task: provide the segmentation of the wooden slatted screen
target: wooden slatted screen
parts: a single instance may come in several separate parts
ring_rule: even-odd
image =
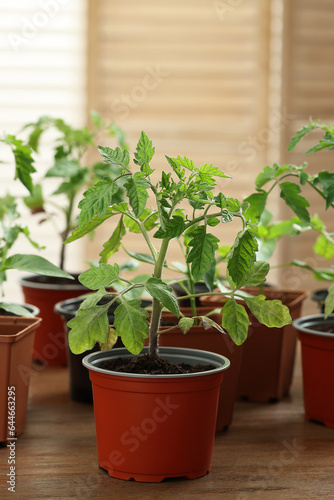
[[[308,122],[309,117],[328,123],[334,122],[334,101],[333,94],[334,60],[333,50],[334,36],[334,3],[329,0],[319,0],[315,2],[308,0],[285,1],[284,58],[284,69],[283,106],[288,117],[282,136],[282,162],[301,164],[305,161],[309,162],[310,173],[315,173],[325,168],[333,171],[334,159],[333,153],[327,152],[320,152],[306,157],[303,153],[316,143],[318,136],[314,134],[304,139],[295,151],[286,154],[286,148],[290,139],[301,126]],[[312,266],[329,266],[330,262],[322,260],[314,255],[312,249],[316,236],[313,232],[308,232],[292,240],[287,238],[282,249],[282,262],[288,262],[293,258],[306,261]],[[283,282],[287,286],[307,288],[313,290],[327,285],[323,282],[316,282],[306,271],[286,269],[282,274]],[[318,195],[309,191],[309,196],[312,201],[311,213],[317,213],[327,221],[329,231],[334,232],[333,215],[325,212],[325,205]],[[285,215],[290,212],[286,208]]]
[[[214,163],[234,179],[219,183],[225,194],[242,198],[249,194],[256,175],[265,165],[268,139],[268,58],[270,47],[269,33],[270,19],[269,2],[261,0],[226,1],[220,0],[171,0],[167,2],[152,0],[123,0],[119,2],[103,0],[90,0],[89,78],[88,108],[94,108],[106,116],[113,117],[126,133],[132,149],[142,129],[147,133],[156,147],[154,165],[159,171],[167,166],[163,155],[188,155],[196,164]],[[108,236],[100,232],[92,245],[88,246],[87,253],[90,258],[96,258],[102,241]],[[222,242],[228,243],[240,228],[236,223],[223,227],[225,236]],[[146,252],[139,239],[129,235],[128,248]]]

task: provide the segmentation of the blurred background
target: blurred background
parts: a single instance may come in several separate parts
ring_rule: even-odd
[[[328,123],[334,120],[333,78],[334,74],[334,1],[327,0],[171,0],[167,2],[159,0],[40,0],[0,0],[0,127],[2,135],[19,132],[23,125],[44,115],[62,118],[77,128],[89,123],[89,110],[95,110],[122,128],[132,152],[142,129],[148,134],[156,149],[153,165],[158,171],[166,167],[164,156],[189,156],[196,164],[213,163],[233,178],[219,183],[225,194],[243,199],[252,193],[256,176],[266,164],[310,162],[310,172],[333,166],[328,152],[305,158],[303,154],[317,139],[307,139],[292,153],[285,152],[291,137],[311,117]],[[316,236],[308,232],[292,240],[288,236],[281,242],[271,264],[285,263],[295,259],[304,260],[314,266],[324,264],[313,254],[312,246]],[[87,267],[86,259],[97,259],[100,248],[107,235],[97,233],[93,242],[81,240],[68,247],[67,272],[78,272]],[[35,240],[47,248],[40,254],[57,264],[58,244],[53,224],[40,224],[22,207],[24,217]],[[307,272],[297,268],[282,268],[272,272],[271,279],[283,287],[315,289],[320,286]],[[0,196],[8,192],[27,194],[14,180],[14,167],[11,153],[1,147]],[[36,163],[37,177],[53,165],[49,147],[55,137],[46,134]],[[21,298],[16,275],[13,271],[6,286],[7,299]],[[278,198],[273,200],[271,208],[278,218],[286,216],[287,211]],[[241,228],[230,225],[224,226],[224,243]],[[311,212],[324,215],[325,206],[315,201]],[[129,250],[144,251],[135,240],[129,241]],[[17,253],[34,251],[23,242]],[[101,136],[100,144],[112,145],[110,139]],[[50,194],[55,189],[54,180],[50,180]]]

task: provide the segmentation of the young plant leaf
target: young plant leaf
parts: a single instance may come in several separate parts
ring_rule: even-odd
[[[45,177],[50,177],[71,178],[77,176],[82,169],[78,162],[64,158],[61,158],[55,162],[54,166],[52,167],[46,172]]]
[[[182,317],[179,321],[178,325],[182,333],[185,334],[191,329],[194,324],[195,321],[194,318]]]
[[[126,149],[124,150],[123,150],[118,147],[114,149],[108,147],[104,147],[99,145],[97,148],[101,156],[107,164],[108,163],[115,165],[119,165],[125,168],[128,166],[130,160],[129,153]]]
[[[267,192],[259,192],[251,195],[244,200],[248,202],[250,207],[245,211],[245,215],[246,219],[250,219],[254,223],[258,222],[265,208],[267,199]]]
[[[179,317],[180,313],[179,309],[178,302],[173,292],[173,289],[160,279],[153,277],[145,282],[145,288],[150,295],[154,298],[160,301],[164,307],[168,309],[171,313],[178,317]]]
[[[84,193],[84,199],[81,200],[78,206],[81,210],[78,220],[78,224],[79,228],[90,222],[95,217],[102,217],[107,211],[112,202],[112,196],[118,191],[118,187],[108,177],[98,182]]]
[[[222,327],[227,330],[227,331],[236,345],[241,345],[245,341],[247,337],[248,329],[250,322],[249,317],[243,305],[237,303],[233,298],[225,304],[222,310]]]
[[[244,286],[256,286],[260,285],[264,282],[269,271],[270,267],[269,263],[264,261],[256,261],[254,264],[251,275],[245,283]]]
[[[158,231],[153,235],[153,237],[158,238],[163,238],[161,239],[170,238],[168,239],[176,238],[181,235],[184,231],[186,227],[183,217],[178,215],[174,215],[171,220],[170,218],[167,222],[164,230],[160,227]]]
[[[28,190],[31,194],[33,191],[33,184],[31,174],[37,171],[36,170],[33,165],[32,151],[30,147],[26,145],[20,140],[16,139],[14,135],[8,135],[3,141],[13,146],[12,150],[14,155],[15,161],[15,179],[19,179],[21,182]]]
[[[281,328],[286,325],[291,323],[291,319],[288,307],[282,304],[282,302],[278,300],[271,300],[267,301],[264,295],[260,295],[255,297],[245,297],[244,299],[247,305],[254,316],[262,323],[269,327]]]
[[[138,253],[126,250],[126,253],[131,257],[141,262],[148,263],[154,265],[155,263],[154,258],[149,254]]]
[[[330,314],[334,311],[334,284],[332,284],[328,290],[328,294],[325,300],[325,312],[324,310],[325,319],[327,319]]]
[[[112,235],[108,240],[108,241],[103,244],[103,249],[100,253],[100,263],[107,263],[112,254],[119,250],[123,237],[126,233],[126,231],[123,220],[123,215],[119,221]]]
[[[331,260],[334,256],[334,246],[333,242],[328,239],[325,235],[320,235],[317,239],[313,247],[314,252],[319,255],[323,257],[327,260]]]
[[[5,260],[4,265],[4,269],[15,269],[21,271],[31,272],[39,275],[56,277],[67,278],[73,280],[74,278],[69,274],[59,268],[44,258],[37,255],[25,254],[14,254]]]
[[[306,208],[310,205],[305,198],[299,194],[301,190],[298,185],[290,182],[280,183],[281,192],[280,196],[283,198],[285,202],[301,220],[306,222],[310,222],[310,216]]]
[[[119,280],[119,266],[116,264],[113,266],[109,264],[102,263],[97,267],[93,267],[87,270],[80,274],[79,281],[86,287],[93,290],[97,290],[101,287],[107,287],[111,285],[115,281]]]
[[[64,243],[67,244],[80,238],[90,233],[99,226],[107,219],[116,214],[115,213],[111,208],[108,208],[105,214],[100,217],[95,217],[91,220],[81,226],[81,227],[74,229],[71,235]]]
[[[104,343],[106,340],[109,329],[109,323],[107,313],[109,309],[105,306],[96,306],[90,307],[80,307],[74,318],[70,320],[67,324],[70,329],[68,338],[69,340],[69,347],[74,354],[80,354],[93,348],[97,342]]]
[[[141,167],[148,167],[150,162],[154,155],[156,149],[152,146],[152,142],[142,130],[140,138],[137,145],[136,151],[134,154],[135,158],[133,162]]]
[[[139,354],[142,350],[144,346],[144,340],[148,337],[149,325],[146,320],[149,316],[148,312],[141,308],[141,300],[131,300],[122,302],[117,308],[115,312],[115,317],[114,326],[119,337],[120,336],[125,347],[133,354]]]
[[[240,231],[237,236],[228,258],[228,262],[227,269],[233,281],[237,287],[240,287],[251,274],[256,257],[256,253],[258,246],[252,231],[248,229]]]
[[[4,302],[0,302],[0,310],[4,310],[17,316],[34,317],[34,315],[26,308],[17,304],[8,303]]]
[[[209,233],[206,233],[206,229],[204,226],[200,226],[192,232],[192,238],[189,243],[189,247],[192,247],[187,258],[187,263],[192,263],[191,270],[194,281],[199,281],[209,270],[215,258],[215,252],[218,248],[219,239],[215,236]]]
[[[297,131],[296,134],[291,140],[288,146],[287,151],[289,152],[293,150],[303,137],[315,128],[316,128],[320,125],[316,122],[309,121],[311,122],[307,125],[303,125],[302,128]]]
[[[318,179],[323,189],[324,193],[326,197],[326,210],[330,207],[334,200],[334,173],[332,173],[324,171],[325,172],[320,172],[318,175]]]
[[[148,181],[144,178],[142,172],[137,172],[128,179],[124,186],[127,192],[129,198],[129,202],[136,216],[140,217],[143,212],[145,208],[148,195],[147,189],[148,189],[150,185]]]

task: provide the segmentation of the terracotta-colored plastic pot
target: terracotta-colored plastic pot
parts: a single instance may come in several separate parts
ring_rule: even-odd
[[[194,326],[184,335],[179,328],[160,334],[159,341],[159,346],[170,346],[187,348],[205,350],[219,354],[228,357],[231,364],[229,369],[224,375],[224,381],[220,387],[218,408],[216,426],[216,432],[220,432],[227,429],[232,423],[235,400],[236,400],[241,362],[243,346],[236,346],[229,336],[221,333],[213,328],[205,330],[203,326]],[[164,312],[162,318],[163,323],[171,322],[173,317],[177,323],[177,318],[170,314]],[[221,325],[221,315],[212,315],[211,318]],[[196,309],[199,315],[204,314],[202,307]],[[159,330],[163,332],[164,329],[168,329],[168,326],[161,326]]]
[[[298,330],[298,334],[301,346],[303,382],[304,403],[305,415],[306,419],[321,422],[328,427],[334,428],[334,319],[334,315],[329,316],[325,321],[324,315],[320,314],[300,318],[293,322],[293,326]],[[329,325],[331,333],[325,331]]]
[[[85,294],[89,291],[77,281],[61,278],[51,278],[39,276],[23,277],[21,284],[26,302],[36,305],[40,310],[40,316],[43,320],[42,324],[36,333],[35,337],[33,359],[49,366],[67,366],[67,352],[64,328],[62,320],[60,316],[54,312],[54,306],[58,302]]]
[[[122,356],[132,356],[123,348],[91,354],[84,358],[83,363],[89,370],[93,386],[94,407],[99,465],[108,471],[111,476],[127,480],[133,479],[144,482],[159,482],[166,478],[175,477],[197,478],[210,472],[214,441],[219,388],[223,376],[223,372],[229,365],[228,359],[214,353],[196,350],[160,347],[160,356],[172,362],[185,362],[193,365],[202,364],[211,364],[217,368],[211,370],[192,374],[172,375],[142,375],[113,372],[98,368],[102,360]]]
[[[251,322],[247,339],[243,345],[243,349],[238,389],[238,398],[256,402],[269,402],[278,401],[289,393],[292,380],[295,358],[297,335],[291,324],[280,328],[270,328],[263,325],[248,311]],[[302,290],[286,290],[265,288],[262,293],[269,299],[278,299],[289,308],[291,317],[295,319],[300,316],[302,304],[308,294]],[[256,288],[250,287],[242,290],[256,296],[260,291]],[[213,296],[204,301],[206,305],[210,302],[218,306],[218,299]]]
[[[7,316],[0,316],[0,442],[5,442],[20,435],[23,430],[26,418],[29,384],[32,360],[32,355],[34,332],[42,320],[39,318],[34,318]],[[8,417],[14,414],[9,412],[14,412],[15,420],[15,430],[8,428],[9,421]],[[14,393],[14,398],[12,392],[9,393],[9,387]]]

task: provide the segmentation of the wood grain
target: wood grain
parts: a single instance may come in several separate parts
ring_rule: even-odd
[[[12,498],[30,500],[49,499],[47,500],[82,498],[98,499],[113,498],[117,500],[167,498],[177,496],[185,500],[190,500],[197,496],[206,499],[249,500],[314,499],[334,499],[333,473],[334,459],[334,430],[306,421],[303,414],[300,359],[298,352],[294,381],[290,396],[279,403],[265,405],[237,401],[233,422],[227,432],[216,435],[212,471],[205,477],[195,480],[168,480],[160,484],[149,484],[123,481],[109,477],[97,464],[93,408],[89,405],[72,402],[69,397],[67,369],[50,367],[39,372],[31,381],[28,418],[24,433],[19,438],[16,445],[17,459],[17,479],[15,496],[6,490],[6,483],[8,449],[0,448],[0,494],[2,499]]]

